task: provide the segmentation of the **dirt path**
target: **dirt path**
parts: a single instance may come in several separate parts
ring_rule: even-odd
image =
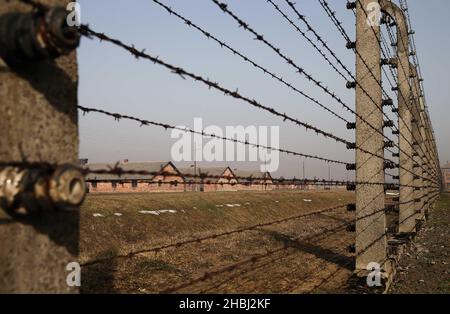
[[[395,281],[389,293],[439,293],[450,294],[450,274],[449,270],[450,258],[450,194],[443,194],[437,204],[435,210],[431,214],[425,226],[416,237],[414,243],[408,250],[401,260]]]

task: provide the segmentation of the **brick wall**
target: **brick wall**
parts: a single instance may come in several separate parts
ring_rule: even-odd
[[[186,188],[184,183],[172,184],[161,184],[155,183],[139,182],[134,187],[131,182],[121,183],[117,182],[115,186],[113,186],[112,182],[97,182],[96,187],[91,183],[88,183],[88,188],[90,193],[131,193],[154,192],[184,192],[188,185],[186,185]]]

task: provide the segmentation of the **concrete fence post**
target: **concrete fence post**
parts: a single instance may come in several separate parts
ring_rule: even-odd
[[[399,131],[401,135],[399,135],[399,162],[401,166],[399,170],[400,175],[399,212],[399,233],[408,233],[415,232],[415,214],[414,193],[414,183],[413,166],[414,162],[412,158],[414,149],[414,144],[412,133],[412,112],[408,109],[410,105],[410,87],[409,82],[410,76],[409,45],[408,28],[406,18],[402,10],[397,6],[388,0],[380,0],[381,10],[395,20],[397,27],[397,68],[398,95]]]
[[[0,163],[21,162],[77,163],[78,153],[77,91],[78,81],[76,53],[72,51],[69,55],[52,60],[33,62],[22,67],[11,66],[0,58]],[[0,207],[0,293],[77,293],[79,288],[67,285],[66,279],[70,271],[66,270],[67,264],[77,261],[79,233],[79,211],[46,211],[37,215],[18,218],[8,214]],[[15,1],[0,1],[0,16],[13,12],[29,12],[31,8]],[[69,1],[61,0],[41,0],[43,4],[66,6]]]
[[[415,202],[416,220],[424,220],[425,216],[424,204],[426,192],[425,190],[424,183],[426,183],[422,178],[427,174],[425,170],[427,166],[426,162],[427,158],[422,155],[426,150],[425,142],[423,140],[421,130],[421,115],[420,100],[421,96],[419,79],[417,70],[413,64],[410,64],[412,95],[412,100],[410,105],[413,110],[413,120],[412,127],[413,137],[418,141],[417,146],[413,153],[414,161],[414,175],[417,177],[414,181],[415,190],[414,197],[418,202]]]
[[[378,183],[374,185],[366,184],[358,184],[356,188],[356,271],[365,271],[369,263],[374,262],[384,265],[387,253],[387,243],[385,231],[386,227],[384,181],[385,177],[384,170],[384,160],[357,149],[356,154],[356,181]],[[369,6],[379,1],[367,0],[362,0],[356,2],[356,48],[358,52],[356,59],[356,79],[359,83],[356,89],[356,110],[357,114],[378,130],[383,131],[382,94],[380,85],[381,79],[381,65],[380,61],[381,51],[379,43],[380,29],[378,23],[370,23],[368,17],[370,13]],[[356,146],[364,150],[380,156],[384,156],[384,137],[370,127],[357,116],[356,125]],[[374,106],[379,106],[380,110],[374,110]],[[363,90],[367,91],[370,97],[365,94]],[[372,26],[374,31],[370,30]]]

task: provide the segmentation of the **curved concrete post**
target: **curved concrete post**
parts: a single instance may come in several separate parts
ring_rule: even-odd
[[[376,262],[383,266],[386,260],[387,250],[386,228],[385,205],[384,178],[384,160],[356,149],[356,181],[363,182],[373,182],[382,184],[372,185],[358,184],[356,188],[356,271],[365,271],[369,263]],[[376,0],[363,0],[357,1],[356,20],[356,48],[359,53],[356,57],[356,79],[359,83],[356,89],[356,113],[374,127],[383,131],[382,94],[380,85],[381,77],[381,49],[379,44],[380,30],[379,26],[373,25],[373,32],[367,18],[370,12],[365,9]],[[384,138],[381,133],[376,132],[358,117],[356,123],[356,146],[379,156],[384,156]],[[374,106],[379,106],[381,110],[374,110]],[[370,96],[365,94],[364,89]],[[372,100],[376,101],[375,105]]]
[[[421,201],[415,203],[416,214],[416,219],[421,220],[425,219],[425,201],[428,199],[424,196],[430,192],[425,186],[429,185],[422,178],[428,176],[425,160],[428,160],[427,157],[422,155],[423,153],[427,151],[427,146],[424,140],[425,136],[421,111],[421,91],[418,74],[415,66],[410,63],[412,94],[412,112],[413,120],[412,127],[413,137],[421,141],[417,144],[421,148],[414,151],[414,175],[419,177],[414,182],[415,188],[414,198]]]
[[[399,95],[398,93],[399,130],[402,135],[398,137],[400,150],[399,155],[399,163],[403,166],[399,169],[400,175],[400,185],[401,183],[399,199],[400,203],[399,210],[399,233],[406,233],[415,232],[415,209],[413,199],[415,190],[411,187],[414,183],[413,168],[413,160],[410,158],[413,154],[413,148],[411,144],[413,143],[412,128],[412,114],[409,109],[410,93],[409,79],[410,75],[408,27],[406,18],[402,10],[397,6],[388,0],[380,0],[381,10],[396,21],[397,29],[397,45],[398,85]]]

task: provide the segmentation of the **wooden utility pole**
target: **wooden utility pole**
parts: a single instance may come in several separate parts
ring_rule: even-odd
[[[76,53],[72,51],[69,55],[52,60],[37,61],[18,68],[9,66],[0,58],[0,162],[25,162],[76,163],[78,156],[78,139],[77,102],[78,75]],[[49,211],[22,218],[13,217],[0,208],[0,293],[78,293],[78,287],[69,287],[66,282],[67,273],[66,264],[77,261],[79,233],[79,211]],[[0,1],[0,15],[11,12],[29,12],[32,8],[14,1]],[[43,4],[65,6],[69,1],[61,0],[41,0]]]

